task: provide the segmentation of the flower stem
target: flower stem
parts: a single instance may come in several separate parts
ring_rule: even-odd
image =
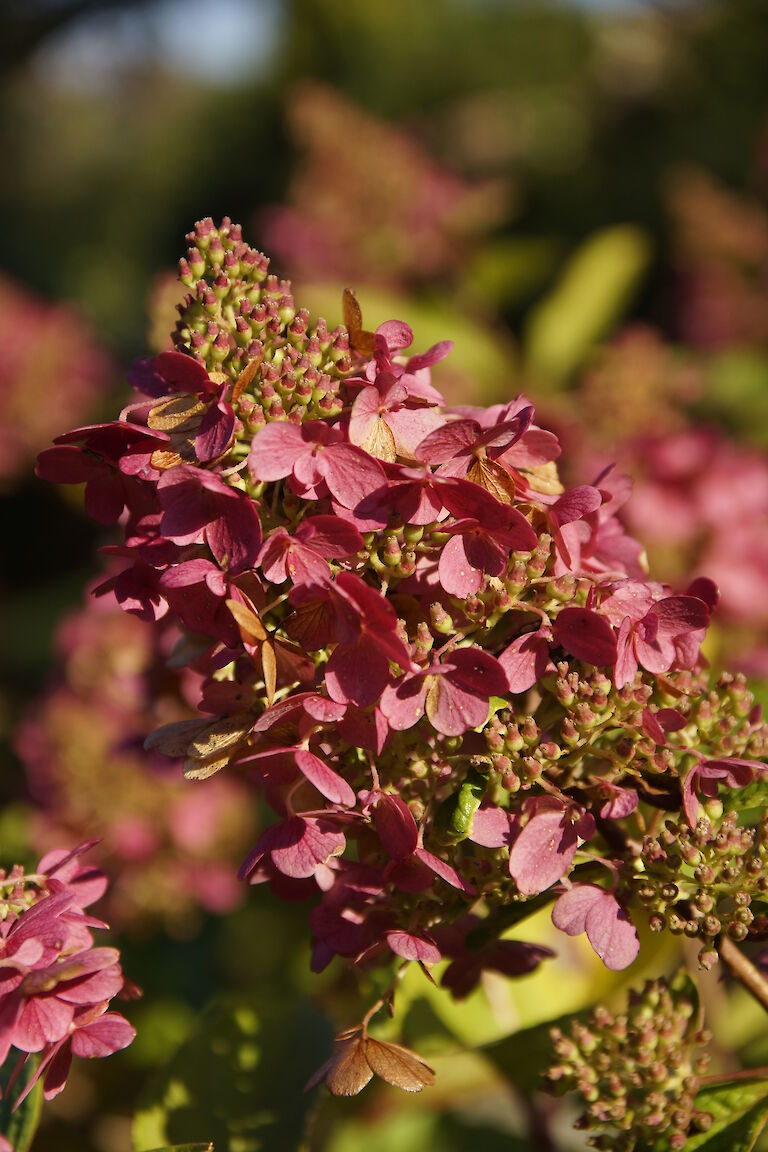
[[[768,1012],[768,979],[744,954],[729,937],[722,935],[718,943],[718,950],[720,957],[734,978],[738,980],[757,1000]]]

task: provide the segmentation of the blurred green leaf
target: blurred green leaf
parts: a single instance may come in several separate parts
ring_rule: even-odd
[[[501,237],[480,250],[473,259],[464,278],[464,285],[498,308],[504,308],[516,303],[540,289],[553,274],[560,254],[560,244],[550,237],[528,236]]]
[[[42,1080],[38,1082],[15,1112],[13,1110],[14,1104],[34,1074],[38,1064],[37,1057],[27,1061],[12,1089],[8,1090],[8,1084],[16,1062],[10,1058],[0,1069],[0,1134],[6,1138],[15,1152],[27,1152],[30,1148],[39,1124],[42,1106]]]
[[[594,233],[571,256],[554,288],[532,312],[527,323],[524,344],[525,357],[529,373],[542,382],[560,385],[578,367],[596,341],[603,337],[624,312],[648,266],[651,253],[649,239],[643,231],[633,226],[616,226]]]
[[[301,1143],[305,1120],[312,1099],[302,1093],[306,1081],[331,1050],[331,1030],[325,1019],[305,1001],[288,1008],[252,997],[229,997],[212,1005],[203,1013],[196,1028],[168,1064],[147,1085],[133,1123],[133,1152],[142,1152],[202,1136],[212,1141],[217,1152],[295,1152]]]
[[[703,414],[717,419],[755,444],[764,447],[768,444],[768,357],[760,350],[748,348],[732,348],[712,357],[707,365],[704,380],[705,389],[701,404]]]
[[[708,1112],[715,1118],[708,1131],[694,1136],[685,1143],[685,1152],[695,1152],[698,1148],[708,1152],[751,1152],[768,1119],[768,1079],[759,1079],[752,1081],[730,1081],[704,1089],[698,1093],[695,1104],[698,1110]],[[662,1141],[656,1146],[660,1152],[666,1147]]]

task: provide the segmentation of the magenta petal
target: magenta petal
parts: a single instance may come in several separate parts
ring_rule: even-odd
[[[70,1042],[64,1041],[45,1069],[44,1084],[44,1098],[49,1101],[59,1094],[64,1088],[71,1068],[72,1054],[72,1047]]]
[[[173,351],[167,351],[156,355],[152,361],[152,367],[163,379],[166,383],[171,384],[179,391],[187,392],[204,393],[210,391],[213,386],[207,371],[203,365],[191,356],[184,353]]]
[[[195,439],[195,452],[199,461],[206,462],[215,460],[225,452],[233,437],[235,426],[235,416],[233,408],[230,404],[221,401],[216,404],[211,404],[202,421],[197,435]]]
[[[524,895],[533,895],[543,891],[559,880],[569,870],[576,852],[578,840],[576,832],[567,819],[564,809],[551,809],[540,812],[531,818],[515,841],[510,851],[509,870],[519,889]]]
[[[447,883],[456,889],[470,893],[473,891],[472,886],[465,881],[451,866],[425,849],[417,848],[414,853],[414,857]]]
[[[412,813],[403,800],[396,796],[388,794],[383,794],[373,810],[373,820],[376,831],[382,846],[392,859],[399,860],[410,857],[418,844],[418,829]]]
[[[333,803],[349,806],[354,806],[356,801],[355,793],[347,782],[311,752],[301,749],[296,752],[295,758],[297,766],[308,781],[324,796]]]
[[[616,638],[610,625],[606,619],[594,611],[584,608],[570,607],[562,610],[555,621],[554,632],[555,643],[561,646],[578,659],[597,666],[609,666],[615,664],[617,651]]]
[[[596,902],[604,897],[605,891],[597,886],[584,884],[586,885],[575,885],[562,894],[554,904],[551,915],[553,924],[560,930],[571,936],[579,935],[585,931],[587,914]]]
[[[407,960],[431,964],[439,962],[441,958],[441,954],[434,942],[428,940],[403,931],[390,931],[386,933],[386,941],[393,953]]]
[[[119,475],[105,466],[104,470],[98,475],[94,476],[88,481],[85,492],[85,509],[88,515],[99,523],[107,525],[114,523],[122,513],[125,502],[125,495],[122,482]]]
[[[353,703],[361,707],[365,707],[377,701],[389,677],[389,661],[372,638],[362,635],[354,645],[337,645],[326,666],[325,681],[329,696],[338,703]]]
[[[586,933],[592,947],[608,969],[616,971],[626,968],[634,961],[639,951],[639,942],[636,930],[628,914],[612,893],[604,892],[600,900],[594,902],[586,915]]]
[[[703,601],[691,596],[672,596],[655,603],[648,613],[655,618],[659,638],[673,637],[682,632],[695,631],[707,628],[709,621],[709,610]]]
[[[318,866],[324,863],[332,856],[342,853],[346,843],[344,834],[334,829],[321,830],[316,821],[308,821],[296,816],[283,822],[270,839],[270,853],[275,866],[282,874],[298,879],[307,878],[313,876]]]
[[[105,1057],[129,1046],[135,1037],[135,1029],[120,1014],[109,1012],[94,1021],[76,1030],[72,1037],[72,1050],[75,1055],[86,1058]]]
[[[604,819],[622,819],[631,814],[638,807],[638,795],[634,789],[621,788],[609,785],[609,798],[600,810],[600,816]]]

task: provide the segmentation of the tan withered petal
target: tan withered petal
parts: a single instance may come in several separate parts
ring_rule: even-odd
[[[417,1054],[406,1048],[396,1044],[376,1040],[369,1037],[365,1041],[365,1058],[369,1067],[375,1074],[388,1083],[405,1091],[412,1092],[420,1092],[424,1087],[433,1085],[435,1081],[435,1071],[421,1059]]]
[[[209,726],[210,721],[197,719],[175,722],[161,727],[147,737],[143,745],[146,750],[157,750],[162,754],[174,758],[186,755],[190,743]]]
[[[359,1035],[351,1038],[335,1042],[333,1055],[330,1062],[330,1066],[324,1078],[329,1091],[335,1096],[356,1096],[370,1082],[374,1073],[366,1059],[365,1048],[366,1040]]]
[[[371,455],[387,462],[394,463],[397,457],[395,437],[391,430],[383,418],[377,416],[370,431],[360,446]]]
[[[252,713],[247,712],[225,717],[210,724],[189,743],[186,754],[193,759],[202,760],[212,755],[234,747],[249,735],[256,719]]]
[[[353,289],[345,288],[342,294],[342,310],[344,324],[348,330],[350,338],[350,344],[353,350],[366,357],[370,357],[373,353],[375,345],[375,334],[362,328],[362,310]]]
[[[228,767],[232,758],[232,752],[226,752],[222,754],[218,753],[208,759],[188,758],[183,763],[183,774],[187,780],[201,780],[208,779],[224,768]]]
[[[262,644],[260,653],[266,693],[268,705],[271,706],[274,701],[277,679],[277,668],[275,650],[271,642],[266,641]]]
[[[255,608],[250,602],[246,603],[229,599],[226,603],[240,630],[243,639],[259,642],[266,641],[268,634]]]
[[[232,392],[232,404],[236,403],[239,398],[252,382],[258,372],[262,362],[262,357],[258,357],[251,360],[235,381]]]
[[[199,427],[205,410],[205,406],[196,395],[186,394],[180,394],[163,401],[151,409],[147,421],[149,429],[170,432],[183,427],[191,431],[193,425]]]
[[[193,452],[182,455],[178,452],[163,450],[156,450],[152,455],[150,460],[152,467],[159,471],[163,471],[191,461],[195,457]]]
[[[469,480],[484,488],[503,504],[510,504],[514,502],[516,491],[513,478],[501,464],[487,458],[476,458],[469,470],[467,476]]]
[[[542,465],[532,468],[520,468],[519,471],[526,477],[530,488],[536,491],[551,495],[559,495],[565,490],[559,479],[558,469],[555,461],[550,461]]]

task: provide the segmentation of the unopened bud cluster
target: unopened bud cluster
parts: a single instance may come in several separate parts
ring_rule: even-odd
[[[342,406],[338,396],[338,381],[351,366],[348,334],[342,327],[329,332],[323,320],[311,328],[307,310],[296,310],[290,284],[269,273],[269,259],[243,242],[240,227],[225,219],[218,229],[210,219],[199,222],[187,238],[190,248],[180,264],[180,280],[190,290],[181,306],[173,337],[175,347],[190,352],[216,378],[232,382],[249,369],[236,406],[240,420],[251,433],[266,422],[287,418],[296,420],[328,418],[339,414]]]
[[[737,943],[746,939],[755,917],[751,906],[755,900],[765,902],[768,895],[768,818],[757,827],[739,827],[737,812],[731,811],[720,819],[701,818],[693,830],[682,820],[667,820],[658,836],[647,837],[642,846],[642,871],[635,878],[637,896],[650,913],[650,927],[656,931],[667,930],[702,941],[700,960],[707,967],[716,959],[715,942],[722,931]],[[721,806],[716,800],[709,808]]]
[[[695,1102],[699,1076],[707,1069],[707,1054],[696,1051],[708,1043],[709,1036],[702,1028],[694,990],[688,978],[681,974],[671,982],[660,980],[648,981],[641,991],[630,991],[627,1011],[616,1016],[599,1006],[585,1023],[573,1022],[568,1033],[553,1028],[551,1035],[559,1062],[547,1072],[549,1087],[558,1093],[573,1090],[580,1095],[586,1108],[576,1126],[591,1132],[591,1146],[616,1152],[631,1152],[653,1146],[663,1136],[669,1149],[682,1149],[690,1135],[707,1130],[712,1122],[711,1114],[696,1109]]]

